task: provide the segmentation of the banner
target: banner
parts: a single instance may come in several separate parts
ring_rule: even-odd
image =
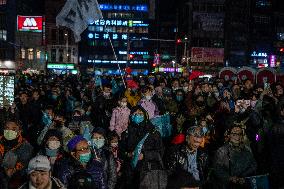
[[[57,26],[64,26],[70,28],[74,33],[75,41],[77,42],[81,40],[80,34],[88,27],[88,25],[95,22],[95,20],[98,20],[102,18],[102,14],[98,4],[97,0],[67,0],[67,1],[60,13],[58,14],[56,18],[56,22]]]
[[[191,54],[191,62],[210,62],[223,63],[224,59],[224,48],[210,48],[196,47],[192,47]]]
[[[250,185],[250,189],[269,189],[269,184],[268,175],[257,175],[259,176],[246,177],[246,182],[249,187]]]

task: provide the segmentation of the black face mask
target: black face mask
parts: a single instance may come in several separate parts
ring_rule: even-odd
[[[74,116],[73,119],[73,121],[77,122],[81,121],[81,116]]]
[[[63,123],[60,121],[55,121],[55,127],[58,128],[62,128],[63,127]]]
[[[199,107],[205,106],[204,105],[204,101],[196,101],[196,105]]]

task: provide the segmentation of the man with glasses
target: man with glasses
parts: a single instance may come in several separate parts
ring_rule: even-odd
[[[246,146],[244,142],[244,132],[242,126],[234,122],[234,123],[227,132],[228,132],[228,142],[218,149],[215,156],[214,165],[214,172],[217,180],[218,186],[217,188],[222,189],[232,188],[233,189],[244,188],[245,182],[245,177],[247,177],[255,174],[257,166],[254,158],[252,153]]]
[[[207,172],[206,168],[208,164],[208,158],[207,154],[200,150],[199,148],[202,143],[204,139],[204,134],[201,127],[193,126],[188,129],[186,139],[186,143],[180,146],[176,152],[172,153],[169,158],[168,165],[169,168],[173,174],[169,177],[168,188],[174,188],[193,187],[191,183],[195,183],[195,187],[202,187],[205,183],[207,176],[206,172]],[[181,183],[182,182],[177,183],[177,178],[182,181],[183,180],[187,182]]]
[[[74,177],[80,177],[80,173],[81,175],[90,174],[91,178],[90,182],[94,182],[96,186],[94,186],[102,189],[106,188],[105,181],[103,175],[103,165],[99,162],[94,159],[90,149],[90,147],[86,139],[84,139],[82,135],[77,135],[70,140],[67,145],[70,155],[55,163],[54,168],[53,174],[58,178],[69,188],[71,183],[74,184]]]

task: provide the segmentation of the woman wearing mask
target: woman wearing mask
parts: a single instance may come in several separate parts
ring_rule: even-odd
[[[131,110],[130,119],[130,124],[127,131],[122,134],[121,147],[122,152],[120,153],[124,155],[123,159],[125,167],[123,177],[125,182],[126,188],[164,188],[167,182],[166,180],[161,181],[164,177],[158,174],[158,171],[163,169],[163,164],[162,160],[163,154],[163,147],[162,140],[160,134],[154,127],[149,120],[148,114],[141,106],[137,106]]]
[[[142,89],[143,98],[137,103],[144,108],[147,112],[148,116],[149,114],[149,119],[151,119],[159,115],[159,111],[157,106],[155,102],[152,99],[153,95],[153,91],[151,87],[147,86],[146,87]]]
[[[118,106],[113,110],[112,115],[110,122],[110,128],[109,126],[110,131],[115,131],[119,136],[120,137],[122,132],[123,132],[127,129],[129,120],[130,110],[127,106],[127,98],[124,96],[122,96],[118,101],[119,106]]]
[[[63,157],[62,140],[62,134],[58,131],[54,129],[50,129],[46,134],[43,142],[43,146],[41,151],[39,153],[40,155],[44,155],[47,156],[50,162],[51,168],[51,170],[53,170],[53,166],[55,162]]]
[[[93,150],[94,158],[97,161],[101,163],[104,169],[104,178],[108,186],[108,189],[114,189],[117,181],[116,163],[112,154],[109,150],[108,146],[106,144],[106,139],[105,130],[102,128],[98,127],[93,130],[92,139]]]

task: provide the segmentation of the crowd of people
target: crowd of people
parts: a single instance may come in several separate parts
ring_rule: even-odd
[[[67,188],[74,189],[187,189],[237,189],[256,188],[261,180],[263,188],[284,189],[284,99],[282,83],[273,83],[255,84],[252,80],[224,79],[218,78],[190,80],[180,75],[155,74],[148,76],[130,76],[125,77],[105,76],[53,75],[28,75],[16,74],[15,79],[15,101],[11,106],[0,109],[0,126],[1,130],[0,143],[0,188],[43,189]],[[164,135],[151,120],[163,116],[169,116],[170,134]]]

